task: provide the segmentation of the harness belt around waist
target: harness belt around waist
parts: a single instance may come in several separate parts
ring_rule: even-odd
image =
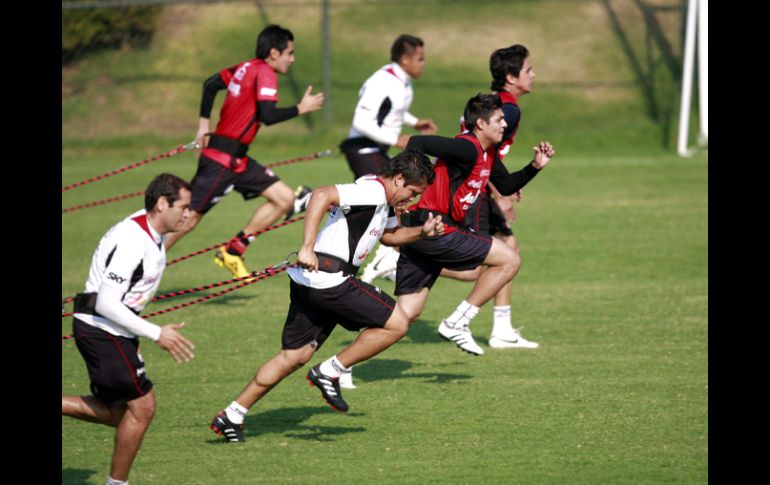
[[[75,296],[73,304],[73,313],[81,313],[107,318],[97,312],[95,308],[97,297],[97,293],[80,293]],[[134,310],[129,307],[125,307],[127,308],[138,316],[140,312]]]
[[[241,143],[237,140],[211,133],[207,148],[213,148],[228,154],[234,157],[239,158],[246,156],[249,146]]]
[[[434,217],[441,215],[442,217],[442,223],[445,225],[463,229],[468,229],[458,224],[447,214],[425,209],[418,209],[402,214],[400,218],[400,224],[405,227],[413,227],[422,226],[429,218],[429,213],[432,213]]]
[[[340,258],[329,254],[316,252],[316,254],[318,261],[318,270],[329,273],[336,273],[342,271],[344,276],[352,275],[355,276],[359,269],[359,267],[347,262]]]

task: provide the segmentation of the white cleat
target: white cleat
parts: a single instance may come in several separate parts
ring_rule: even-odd
[[[483,355],[484,351],[474,340],[472,335],[467,326],[460,329],[456,329],[448,326],[445,320],[442,321],[438,328],[438,332],[442,337],[455,343],[463,351],[476,355]]]
[[[355,389],[358,387],[353,383],[352,376],[352,366],[350,372],[341,372],[339,379],[339,384],[341,388],[350,389]]]
[[[538,342],[529,341],[521,336],[519,329],[512,328],[510,332],[505,332],[500,335],[492,335],[489,339],[489,346],[492,348],[519,348],[534,349],[539,347]]]
[[[395,272],[400,254],[399,252],[388,246],[381,244],[376,251],[373,259],[364,269],[361,278],[362,281],[369,284],[376,278],[385,276],[395,282]],[[392,280],[389,275],[392,271]]]

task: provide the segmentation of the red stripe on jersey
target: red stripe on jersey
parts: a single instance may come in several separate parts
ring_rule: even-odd
[[[131,219],[135,222],[148,234],[155,244],[155,239],[149,227],[147,220],[147,215],[143,214]]]
[[[394,69],[391,67],[389,67],[385,69],[385,71],[397,78],[399,81],[404,82],[396,73]]]

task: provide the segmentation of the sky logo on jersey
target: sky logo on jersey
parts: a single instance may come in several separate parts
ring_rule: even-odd
[[[259,94],[265,96],[273,96],[277,93],[277,89],[273,88],[266,87],[262,87],[260,90]]]
[[[482,169],[480,173],[480,177],[485,177],[490,175],[490,170],[486,169]]]
[[[127,278],[121,277],[112,272],[110,272],[107,276],[108,279],[113,280],[120,284],[127,280],[125,279]]]

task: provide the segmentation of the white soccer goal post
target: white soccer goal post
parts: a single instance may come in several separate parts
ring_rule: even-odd
[[[696,17],[697,19],[697,38],[699,79],[698,90],[700,123],[698,137],[696,144],[700,146],[708,146],[708,0],[689,0],[687,14],[683,72],[682,81],[679,128],[677,150],[680,156],[691,156],[695,151],[688,145],[688,141],[696,42]]]

